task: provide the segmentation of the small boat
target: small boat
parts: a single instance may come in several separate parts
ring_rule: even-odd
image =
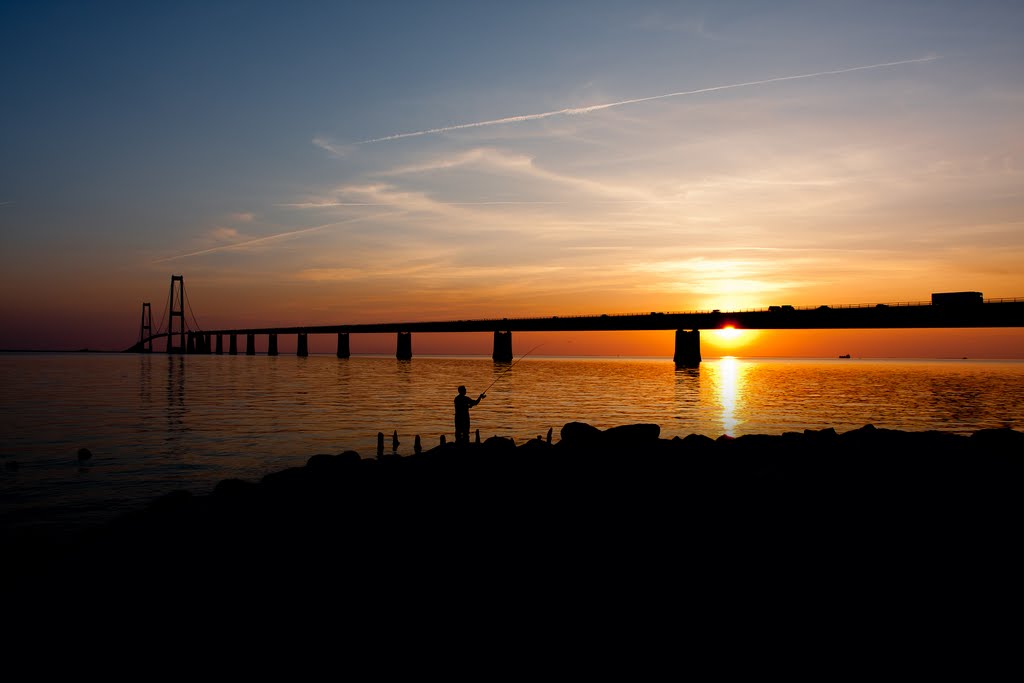
[[[849,354],[843,354],[838,356],[841,359],[847,359],[851,358],[851,355]]]

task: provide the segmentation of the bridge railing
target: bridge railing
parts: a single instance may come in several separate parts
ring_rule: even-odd
[[[615,318],[636,317],[655,315],[699,315],[714,314],[722,312],[718,309],[701,309],[686,311],[668,311],[624,312],[597,314],[579,314],[540,316],[512,316],[497,318],[467,319],[447,321],[452,323],[467,322],[493,322],[546,319],[573,319],[603,317]],[[914,307],[929,306],[933,304],[929,299],[921,301],[872,303],[858,303],[825,305],[785,306],[786,310],[803,311],[833,309],[846,309]],[[989,298],[984,300],[985,303],[1011,303],[1024,302],[1024,298],[1020,297],[1010,298]],[[738,313],[769,312],[777,309],[773,307],[754,308],[730,310],[726,313]]]
[[[686,311],[663,311],[625,312],[594,314],[581,314],[538,316],[511,316],[487,318],[457,319],[437,322],[444,324],[473,323],[499,323],[507,321],[516,321],[574,319],[586,319],[598,317],[617,318],[631,318],[664,315],[712,315],[724,312],[718,309],[701,309]],[[866,309],[932,306],[932,301],[915,301],[911,302],[860,303],[812,306],[794,306],[786,305],[723,311],[727,314],[742,313],[765,313],[779,310],[794,311]],[[984,299],[985,303],[1011,303],[1024,302],[1024,297],[1014,297],[1012,298],[994,298]],[[166,332],[158,333],[148,338],[154,340],[168,336]],[[198,328],[195,332],[203,332]]]

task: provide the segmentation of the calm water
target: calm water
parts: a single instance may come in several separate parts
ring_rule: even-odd
[[[658,423],[663,436],[769,434],[833,427],[841,432],[865,425],[915,431],[934,429],[965,434],[991,426],[1024,429],[1024,361],[978,361],[708,359],[696,370],[677,370],[668,359],[524,358],[513,366],[495,364],[487,357],[417,357],[407,363],[390,357],[194,356],[47,353],[0,355],[0,524],[95,522],[179,488],[205,494],[221,479],[236,477],[255,480],[269,472],[304,464],[311,454],[357,450],[366,458],[376,455],[376,433],[384,431],[389,452],[392,432],[398,430],[401,454],[412,453],[415,434],[421,436],[424,450],[453,437],[452,404],[459,383],[474,397],[493,382],[486,399],[472,411],[473,426],[484,439],[494,434],[513,438],[519,443],[554,429],[554,441],[565,422],[584,421],[601,428],[634,423]],[[80,447],[90,448],[94,458],[80,466],[76,455]]]

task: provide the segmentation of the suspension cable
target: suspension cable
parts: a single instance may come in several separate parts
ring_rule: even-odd
[[[202,328],[199,324],[195,316],[183,284],[182,285],[182,292],[187,306],[192,317],[193,322],[195,325],[195,331],[202,331]]]
[[[157,336],[163,332],[163,326],[165,322],[165,318],[164,317],[167,311],[168,299],[164,297],[164,309],[159,319],[159,326],[155,334],[151,332],[151,336]]]

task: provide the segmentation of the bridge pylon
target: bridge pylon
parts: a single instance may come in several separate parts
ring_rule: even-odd
[[[186,326],[184,312],[184,287],[182,275],[171,275],[171,281],[168,311],[169,309],[167,348],[167,353],[187,353],[188,347],[186,340]],[[180,338],[176,346],[174,339],[176,334]],[[174,326],[177,319],[177,327]]]
[[[140,351],[147,352],[152,352],[152,314],[150,302],[143,302],[142,307],[142,315],[140,327],[140,333],[138,346]]]

